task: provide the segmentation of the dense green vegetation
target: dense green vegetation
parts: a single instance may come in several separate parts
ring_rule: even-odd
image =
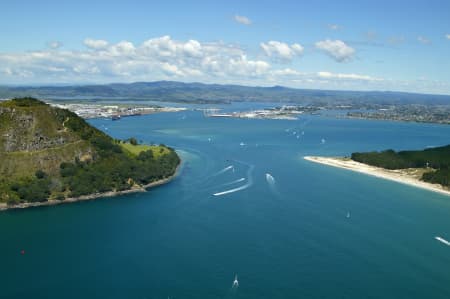
[[[3,103],[2,102],[2,106],[7,107],[30,107],[43,106],[47,105],[43,102],[31,97],[25,97],[21,98],[15,98],[10,100]]]
[[[431,148],[419,151],[399,151],[389,150],[378,152],[352,153],[351,158],[352,160],[371,165],[389,169],[423,168],[429,168],[434,169],[423,174],[422,180],[433,183],[438,183],[445,186],[450,186],[450,145],[441,147]]]
[[[158,158],[161,156],[165,155],[170,153],[170,151],[165,145],[155,146],[140,144],[133,145],[132,143],[124,142],[120,142],[119,144],[125,152],[128,152],[134,155],[138,156],[141,152],[148,151],[153,157]]]
[[[140,185],[144,185],[154,181],[168,177],[174,173],[179,162],[177,154],[172,150],[168,148],[168,154],[164,155],[157,159],[154,158],[152,150],[144,151],[137,156],[129,155],[125,154],[117,144],[111,144],[107,147],[102,143],[102,149],[99,153],[95,162],[82,162],[77,160],[73,163],[62,163],[60,173],[63,180],[63,186],[70,191],[69,196],[72,197],[89,194],[117,190],[117,191],[129,189],[136,183]]]
[[[38,202],[50,199],[57,199],[62,200],[67,197],[74,197],[110,191],[120,191],[145,185],[157,180],[166,178],[174,174],[181,160],[174,150],[163,145],[157,146],[138,145],[136,138],[131,138],[126,142],[115,140],[101,131],[89,125],[86,121],[70,111],[51,107],[33,98],[22,98],[1,103],[0,107],[15,108],[0,112],[0,119],[12,119],[9,114],[13,113],[21,115],[22,119],[31,120],[25,125],[19,125],[21,130],[35,130],[39,134],[39,140],[46,140],[54,135],[58,138],[66,137],[69,143],[55,145],[49,141],[30,150],[10,151],[5,149],[8,142],[0,142],[0,157],[4,157],[6,166],[0,168],[0,202],[15,204],[22,202]],[[22,160],[30,161],[35,156],[38,161],[27,169],[19,166]],[[42,154],[47,155],[49,163],[53,161],[60,161],[56,169],[47,166],[45,160],[41,159]],[[5,122],[4,130],[10,132],[18,128],[14,121]],[[71,147],[71,156],[67,154],[66,147]],[[46,120],[42,120],[40,115],[45,115]],[[17,173],[9,177],[8,173]],[[46,128],[39,128],[43,123]]]

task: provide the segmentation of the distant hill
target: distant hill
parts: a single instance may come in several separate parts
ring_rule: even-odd
[[[0,103],[0,202],[7,202],[12,205],[23,202],[45,201],[49,199],[57,199],[62,200],[67,197],[74,197],[110,191],[120,191],[141,187],[147,184],[173,175],[180,161],[175,151],[163,145],[158,146],[132,145],[112,138],[90,125],[75,114],[67,110],[52,107],[33,98],[18,98]]]
[[[422,180],[432,183],[437,183],[450,188],[450,145],[438,147],[415,151],[401,151],[397,152],[393,150],[389,150],[378,152],[352,153],[351,159],[355,161],[375,166],[393,170],[395,169],[418,168],[423,168],[425,171],[422,176]]]
[[[279,86],[267,87],[252,87],[248,86],[192,83],[188,83],[169,81],[157,81],[155,82],[140,82],[125,84],[89,85],[77,86],[0,87],[0,98],[7,98],[30,95],[37,97],[49,99],[82,98],[91,98],[147,100],[198,103],[222,103],[235,101],[282,102],[289,102],[309,104],[313,103],[318,104],[338,103],[344,105],[358,103],[399,104],[421,104],[450,105],[450,95],[431,95],[399,92],[355,91],[345,91],[298,89]]]

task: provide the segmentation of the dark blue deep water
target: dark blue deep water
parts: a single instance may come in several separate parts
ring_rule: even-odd
[[[316,164],[303,160],[304,155],[348,155],[354,151],[393,149],[418,149],[450,143],[450,126],[378,121],[340,119],[323,116],[302,116],[298,121],[206,118],[198,110],[126,118],[114,122],[102,119],[92,120],[92,124],[117,138],[135,137],[145,143],[164,143],[177,149],[184,162],[179,176],[170,183],[144,193],[50,207],[45,207],[0,213],[0,298],[7,298],[336,298],[450,298],[450,247],[435,240],[436,235],[450,240],[450,197],[385,180]],[[232,288],[234,276],[238,274],[239,288]]]

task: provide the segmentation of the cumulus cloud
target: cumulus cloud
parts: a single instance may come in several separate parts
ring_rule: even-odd
[[[446,34],[446,36],[445,37],[450,40],[450,34]]]
[[[110,55],[115,56],[133,56],[135,53],[136,48],[135,47],[133,43],[126,41],[122,41],[118,43],[111,46],[108,51]]]
[[[252,23],[252,22],[248,17],[235,14],[237,15],[234,16],[234,20],[238,23],[245,25],[251,25]]]
[[[321,78],[330,79],[354,80],[371,81],[381,81],[384,79],[372,77],[367,75],[351,74],[338,73],[334,73],[323,71],[317,73],[317,77]]]
[[[431,41],[427,38],[423,36],[418,36],[417,39],[420,43],[425,44],[431,44]]]
[[[320,50],[325,52],[327,54],[333,58],[338,62],[345,62],[350,60],[353,56],[355,52],[355,50],[342,41],[340,40],[332,40],[326,39],[328,40],[320,41],[315,43],[315,47]]]
[[[295,43],[291,45],[291,48],[296,55],[300,55],[303,54],[304,48],[304,47],[297,43]]]
[[[96,50],[103,49],[107,47],[108,46],[108,42],[104,40],[96,40],[88,38],[84,40],[84,45],[89,48]]]
[[[52,41],[48,43],[49,48],[53,49],[57,49],[61,47],[62,47],[63,44],[61,42],[57,41]]]
[[[160,36],[137,44],[127,41],[112,43],[102,40],[85,40],[86,48],[81,50],[51,49],[13,53],[0,53],[0,81],[6,84],[17,84],[38,83],[53,84],[57,83],[114,82],[152,81],[160,80],[197,81],[208,83],[223,83],[257,85],[284,85],[292,87],[317,88],[357,89],[362,86],[372,89],[388,83],[382,79],[367,75],[348,73],[334,73],[326,71],[306,73],[294,68],[285,68],[281,61],[272,59],[283,57],[288,58],[303,53],[303,47],[298,44],[288,45],[280,42],[272,43],[265,43],[270,54],[264,57],[256,56],[233,44],[221,42],[204,42],[197,40],[176,40],[168,36]]]
[[[299,44],[295,43],[290,46],[286,43],[275,41],[270,41],[266,43],[261,43],[260,46],[266,55],[275,59],[286,61],[290,61],[294,56],[303,54],[304,48]]]
[[[286,68],[284,69],[274,70],[272,73],[272,75],[277,76],[299,76],[303,75],[302,73],[296,70],[290,68]]]
[[[126,80],[149,80],[199,78],[194,80],[216,78],[225,80],[231,78],[236,80],[246,78],[262,77],[270,73],[272,66],[268,61],[248,57],[246,52],[236,45],[220,42],[206,43],[195,40],[182,41],[174,40],[169,35],[146,40],[141,45],[136,45],[129,41],[123,41],[111,44],[104,40],[85,39],[84,43],[88,49],[80,51],[49,50],[18,53],[0,53],[0,74],[18,80],[22,77],[46,78],[46,80],[58,79],[54,82],[81,80],[109,81]]]

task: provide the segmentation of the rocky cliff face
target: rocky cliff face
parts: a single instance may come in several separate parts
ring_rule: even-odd
[[[77,159],[83,160],[90,159],[93,154],[92,147],[64,125],[64,121],[58,117],[58,110],[44,104],[28,107],[17,106],[9,103],[0,103],[0,162],[0,176],[6,176],[27,175],[32,174],[39,169],[44,170],[49,173],[58,173],[61,162],[71,162]]]
[[[29,109],[11,108],[0,108],[0,120],[4,127],[0,129],[1,134],[0,139],[0,151],[8,152],[27,151],[37,151],[57,147],[75,141],[76,138],[66,131],[62,124],[59,128],[54,125],[50,126],[48,123],[53,116],[49,107],[39,107],[39,111],[34,111]],[[46,119],[42,120],[43,116]]]

